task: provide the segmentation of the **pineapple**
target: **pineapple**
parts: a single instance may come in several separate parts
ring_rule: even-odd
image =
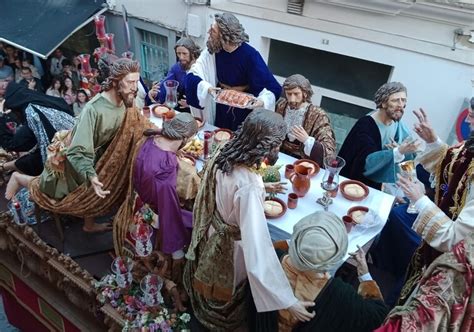
[[[263,169],[262,170],[262,176],[263,182],[280,182],[281,180],[281,176],[279,170],[280,169],[282,165],[277,165],[273,166],[267,166]]]

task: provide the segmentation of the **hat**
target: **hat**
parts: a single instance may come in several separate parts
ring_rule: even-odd
[[[196,134],[198,130],[198,126],[196,121],[192,115],[188,113],[178,113],[172,120],[163,123],[162,135],[170,139],[175,140],[190,138]]]
[[[289,255],[292,263],[299,271],[307,271],[311,270],[319,272],[323,272],[328,271],[339,264],[347,251],[348,245],[348,238],[346,230],[342,220],[333,213],[323,211],[319,211],[305,217],[295,224],[289,247]]]

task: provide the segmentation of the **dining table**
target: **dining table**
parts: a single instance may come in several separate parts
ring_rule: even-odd
[[[327,210],[341,218],[348,214],[348,210],[353,207],[360,206],[366,207],[370,210],[366,216],[371,215],[370,223],[364,224],[364,221],[352,227],[348,235],[348,246],[344,261],[350,257],[349,253],[354,252],[358,250],[358,246],[363,247],[371,243],[382,230],[387,220],[395,199],[395,197],[379,190],[369,187],[368,196],[359,201],[354,201],[344,198],[339,189]],[[317,174],[310,178],[310,186],[309,190],[304,197],[299,197],[296,209],[287,209],[283,215],[277,218],[266,220],[272,241],[290,239],[293,232],[293,228],[296,223],[303,218],[317,211],[323,211],[324,207],[317,203],[317,199],[322,197],[325,192],[321,186],[323,175],[325,170],[322,167]],[[288,194],[292,193],[292,183],[284,177],[285,169],[285,165],[292,164],[298,159],[284,153],[280,152],[276,165],[282,166],[279,169],[282,182],[286,182],[287,191],[283,194],[279,194],[276,196],[286,204],[288,200]],[[202,139],[204,131],[213,131],[218,128],[205,122],[197,134],[198,138]],[[162,127],[162,119],[156,117],[152,114],[149,118],[157,127]],[[200,157],[196,161],[196,166],[198,170],[202,169],[204,162]],[[340,183],[348,179],[340,175]]]

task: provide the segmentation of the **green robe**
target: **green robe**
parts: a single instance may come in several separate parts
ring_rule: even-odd
[[[112,103],[101,94],[98,94],[90,101],[85,106],[72,131],[72,138],[70,146],[67,149],[64,173],[54,172],[46,167],[41,175],[40,182],[40,190],[51,198],[57,199],[61,199],[94,176],[96,176],[94,166],[104,152],[118,130],[122,124],[125,114],[126,109],[124,105],[118,107]]]

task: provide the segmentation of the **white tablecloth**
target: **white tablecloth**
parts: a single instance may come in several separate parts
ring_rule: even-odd
[[[364,200],[355,202],[345,199],[339,191],[328,210],[340,217],[346,215],[349,208],[360,205],[368,207],[379,216],[378,222],[369,228],[358,226],[353,227],[351,231],[348,235],[349,239],[348,252],[353,252],[357,250],[357,245],[363,246],[374,238],[383,228],[387,220],[395,197],[375,189],[370,188],[369,195]],[[322,206],[315,201],[322,196],[324,192],[320,185],[325,169],[321,169],[318,175],[311,179],[311,186],[309,192],[302,198],[298,198],[298,205],[296,209],[287,209],[287,212],[280,218],[267,220],[269,228],[273,240],[285,239],[289,239],[293,231],[293,226],[302,218],[314,212],[323,210]],[[280,194],[277,196],[287,203],[287,194],[292,192],[292,186],[290,182],[284,178],[284,170],[286,164],[292,164],[296,159],[280,152],[277,164],[281,164],[280,172],[282,180],[288,182],[286,194]],[[162,125],[162,119],[151,115],[150,120],[160,128]],[[200,130],[215,130],[217,127],[207,124]],[[202,169],[202,161],[198,160],[196,165],[198,169]],[[347,253],[344,259],[345,261],[349,256]],[[346,178],[340,177],[341,182]]]
[[[349,239],[348,252],[353,252],[357,250],[357,245],[362,247],[371,240],[381,231],[385,224],[392,206],[395,197],[387,194],[375,189],[370,188],[369,195],[364,200],[356,202],[350,201],[344,198],[340,192],[333,199],[333,204],[329,205],[328,211],[335,213],[339,217],[346,215],[349,208],[362,205],[368,207],[379,216],[378,222],[374,224],[369,228],[365,228],[361,226],[355,226],[348,235]],[[302,218],[316,211],[321,211],[325,208],[316,202],[317,199],[323,196],[324,191],[320,186],[324,173],[324,169],[321,169],[319,173],[311,179],[311,186],[309,192],[303,197],[298,199],[298,204],[296,209],[287,209],[287,212],[280,218],[268,220],[269,227],[275,238],[280,239],[289,239],[293,231],[293,226]],[[286,164],[292,164],[296,159],[281,152],[277,163],[282,165],[280,172],[282,180],[288,182],[288,189],[286,194],[280,194],[277,196],[287,203],[287,194],[292,192],[292,186],[290,182],[284,178],[284,170]],[[340,176],[341,182],[347,178]],[[346,254],[344,261],[350,256]]]

